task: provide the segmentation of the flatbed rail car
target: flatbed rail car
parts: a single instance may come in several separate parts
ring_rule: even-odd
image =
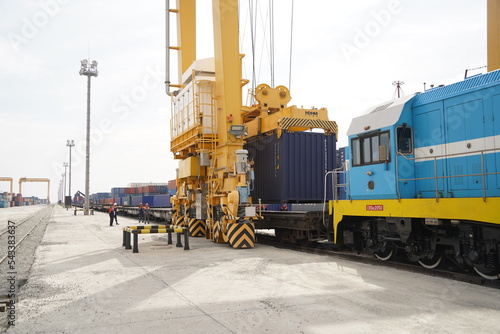
[[[324,223],[325,219],[328,223],[329,216],[328,213],[321,211],[262,211],[261,215],[263,219],[255,221],[256,229],[274,229],[276,238],[282,241],[293,243],[298,242],[305,244],[316,241],[323,240],[327,237],[327,228]]]
[[[172,215],[172,209],[163,207],[155,207],[150,209],[150,220],[157,221],[171,221]],[[138,217],[139,209],[137,206],[118,206],[118,214],[125,215],[131,217]],[[107,204],[91,204],[91,209],[102,212],[108,212],[111,205]]]

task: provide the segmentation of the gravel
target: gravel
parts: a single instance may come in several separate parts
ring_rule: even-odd
[[[17,297],[23,285],[27,282],[31,268],[34,262],[36,250],[40,243],[50,219],[53,210],[53,206],[39,206],[38,210],[30,212],[23,217],[13,208],[0,209],[6,211],[10,210],[13,214],[11,216],[16,218],[9,219],[5,219],[2,223],[0,231],[4,231],[8,225],[8,220],[12,220],[18,223],[27,218],[31,217],[30,220],[16,227],[15,238],[17,243],[28,232],[41,217],[44,211],[48,210],[49,212],[22,242],[20,246],[15,251],[15,266],[13,271],[9,266],[8,259],[0,265],[0,277],[2,284],[0,284],[0,303],[10,302],[9,291],[11,285],[8,279],[12,276],[14,276]],[[0,237],[0,257],[6,256],[7,251],[9,234],[5,234]],[[6,333],[8,326],[8,312],[2,312],[0,315],[0,333]],[[2,216],[9,214],[2,211]],[[12,271],[16,274],[7,274]],[[19,300],[16,298],[15,303]]]

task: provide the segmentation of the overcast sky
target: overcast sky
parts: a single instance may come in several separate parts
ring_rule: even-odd
[[[84,191],[85,171],[86,77],[79,76],[80,60],[86,58],[98,61],[99,76],[92,79],[91,126],[92,130],[90,193],[107,192],[113,187],[127,186],[130,182],[166,182],[174,177],[177,164],[172,158],[169,133],[170,101],[165,92],[165,1],[43,0],[0,0],[0,102],[0,176],[14,177],[16,191],[19,177],[51,178],[51,201],[56,201],[64,163],[69,161],[68,138],[76,141],[72,157],[72,192]],[[463,79],[465,70],[486,65],[486,0],[361,0],[351,1],[329,0],[294,0],[294,9],[291,78],[290,82],[290,44],[291,0],[275,0],[274,17],[275,85],[291,86],[292,105],[327,108],[331,119],[339,123],[339,147],[347,144],[346,133],[351,119],[376,104],[392,99],[394,91],[393,81],[402,80],[405,94],[423,91],[424,84],[449,84]],[[209,58],[213,54],[210,0],[198,0],[198,58]],[[259,24],[255,59],[257,70],[256,83],[270,83],[268,29]],[[240,25],[241,51],[246,54],[244,76],[251,79],[251,56],[247,1],[242,1]],[[22,195],[46,198],[46,184],[26,183]],[[267,0],[260,0],[259,21],[265,21],[268,14]],[[1,182],[0,191],[8,191],[8,182]],[[174,62],[172,73],[177,73]]]

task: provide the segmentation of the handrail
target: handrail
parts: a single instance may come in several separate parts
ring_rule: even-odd
[[[492,148],[490,149],[478,150],[466,152],[438,155],[431,157],[409,157],[397,151],[397,156],[401,156],[408,161],[413,161],[426,159],[431,160],[432,158],[433,162],[434,176],[427,177],[399,178],[399,165],[397,157],[396,160],[396,189],[398,201],[401,197],[399,186],[399,182],[406,181],[434,180],[435,194],[436,201],[439,201],[439,179],[447,179],[463,177],[481,177],[482,183],[483,200],[486,201],[487,197],[486,188],[486,176],[495,175],[500,175],[500,172],[492,172],[486,173],[485,170],[486,167],[485,162],[485,154],[497,151],[500,151],[500,148]],[[481,173],[453,175],[445,175],[439,176],[437,162],[438,158],[456,157],[463,156],[467,156],[473,154],[481,154]],[[340,168],[333,171],[334,177],[334,200],[339,200],[336,198],[337,190],[343,187],[348,188],[348,194],[350,197],[350,183],[348,182],[346,176],[346,183],[340,184],[341,183],[336,183],[337,175],[343,173],[347,175],[348,171]]]
[[[427,159],[433,159],[434,176],[430,177],[399,179],[399,170],[398,159],[396,159],[396,187],[398,198],[398,200],[401,199],[399,188],[399,182],[404,181],[414,181],[431,179],[435,180],[435,198],[437,203],[439,200],[439,189],[438,179],[447,179],[451,178],[480,176],[482,180],[483,201],[486,201],[487,197],[486,190],[486,175],[499,175],[500,172],[485,173],[485,166],[484,155],[491,152],[500,151],[500,148],[492,148],[490,149],[478,150],[466,152],[438,155],[431,157],[414,157],[410,158],[400,152],[397,152],[397,156],[401,156],[408,161],[413,161]],[[476,155],[481,154],[481,173],[456,175],[448,175],[438,176],[437,159],[442,158],[465,156],[468,156],[472,154]]]

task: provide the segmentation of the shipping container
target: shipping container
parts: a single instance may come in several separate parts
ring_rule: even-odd
[[[176,189],[176,179],[172,180],[169,180],[168,183],[168,187],[169,193],[172,189]]]
[[[131,196],[130,199],[130,206],[137,206],[141,203],[143,203],[143,196],[141,195],[137,195],[135,196]]]
[[[171,207],[170,198],[171,196],[167,194],[168,195],[157,195],[153,196],[153,207]]]
[[[128,187],[123,190],[125,190],[125,194],[136,194],[137,192],[137,188],[135,187]]]
[[[142,198],[142,202],[144,206],[146,203],[151,207],[155,206],[154,205],[154,196],[148,195],[143,195]]]
[[[322,133],[306,132],[296,132],[290,133],[286,132],[278,139],[276,134],[264,137],[246,144],[245,148],[249,153],[249,159],[254,161],[255,180],[254,189],[252,193],[253,203],[258,203],[259,198],[263,203],[279,203],[288,202],[307,203],[322,202],[324,197],[325,174],[336,167],[336,139],[334,135],[327,135]],[[332,199],[331,177],[327,183],[327,199]]]
[[[130,201],[131,196],[125,196],[121,197],[121,205],[124,206],[130,206],[131,200]]]

